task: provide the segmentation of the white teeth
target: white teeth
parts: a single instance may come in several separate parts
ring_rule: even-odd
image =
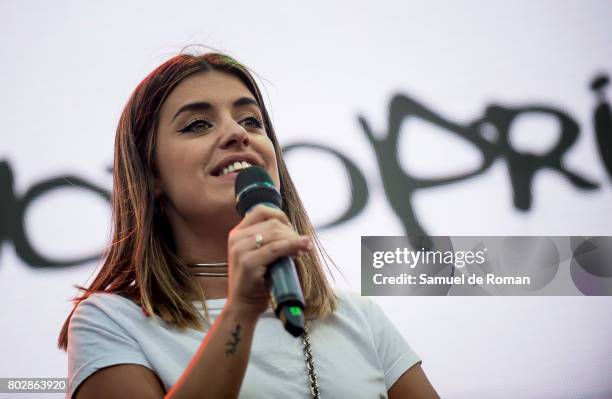
[[[227,167],[223,168],[222,172],[220,174],[221,176],[230,173],[252,166],[249,162],[245,161],[237,161],[232,164],[231,164]]]

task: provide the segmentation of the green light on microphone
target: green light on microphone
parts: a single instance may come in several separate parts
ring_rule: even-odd
[[[289,309],[291,314],[294,316],[297,316],[301,315],[302,312],[300,307],[295,306],[291,306]]]

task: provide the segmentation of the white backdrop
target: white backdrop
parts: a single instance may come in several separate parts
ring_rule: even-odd
[[[337,285],[360,291],[360,235],[404,235],[403,226],[388,204],[373,150],[356,118],[361,114],[377,134],[386,133],[389,101],[395,93],[407,95],[459,125],[481,118],[490,103],[511,107],[541,104],[563,111],[579,122],[580,136],[564,157],[566,167],[599,186],[598,190],[580,191],[556,171],[538,171],[533,181],[533,204],[527,212],[514,208],[507,164],[501,157],[490,168],[472,179],[416,192],[412,206],[426,231],[434,235],[612,235],[612,185],[597,151],[592,115],[597,102],[588,85],[598,73],[612,74],[612,2],[608,1],[315,2],[306,5],[277,2],[127,1],[103,2],[4,1],[0,2],[0,108],[1,122],[0,161],[8,162],[14,176],[12,188],[18,198],[36,183],[61,175],[75,175],[110,190],[114,133],[121,109],[140,79],[188,43],[202,43],[229,53],[263,76],[273,121],[282,145],[305,141],[334,148],[350,158],[364,174],[371,194],[366,207],[355,219],[320,233],[329,252],[347,279],[337,276]],[[599,398],[612,396],[612,299],[605,297],[375,297],[422,359],[425,371],[441,395],[450,398]],[[15,253],[12,238],[3,232],[13,209],[2,200],[0,271],[0,377],[66,377],[66,355],[55,348],[58,332],[72,305],[66,301],[76,293],[71,284],[83,284],[93,273],[98,261],[60,269],[31,267]],[[110,212],[106,201],[84,190],[55,190],[31,203],[23,217],[28,237],[38,251],[50,257],[78,257],[97,252],[108,240]],[[403,167],[415,176],[430,177],[461,172],[479,163],[479,152],[455,136],[421,120],[403,123],[399,148]],[[320,152],[297,151],[287,156],[291,172],[313,220],[320,225],[340,214],[349,199],[347,179],[337,159]],[[543,115],[523,116],[511,130],[513,148],[536,153],[550,147],[559,137],[559,123]],[[11,185],[0,186],[0,197],[7,198]],[[321,197],[316,188],[321,188],[329,194]]]

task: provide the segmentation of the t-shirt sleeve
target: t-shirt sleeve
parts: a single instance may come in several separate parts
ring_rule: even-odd
[[[115,316],[121,310],[115,309],[108,303],[104,303],[102,298],[94,295],[80,303],[77,307],[71,318],[68,331],[68,385],[66,398],[70,399],[80,384],[89,376],[99,369],[118,364],[139,364],[151,368],[151,366],[140,349],[138,344],[111,314],[115,312]]]
[[[421,358],[414,351],[401,334],[385,314],[380,306],[370,298],[362,297],[365,302],[366,312],[373,332],[374,342],[379,359],[385,375],[385,379],[387,390],[391,388],[396,381],[400,378],[403,373],[416,364],[422,362]]]

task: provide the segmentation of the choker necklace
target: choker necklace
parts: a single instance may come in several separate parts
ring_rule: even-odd
[[[215,263],[205,263],[187,264],[188,267],[194,269],[200,268],[204,268],[225,267],[227,270],[228,262],[217,262]],[[222,272],[207,272],[193,271],[193,274],[197,276],[210,277],[228,277],[228,271]]]

